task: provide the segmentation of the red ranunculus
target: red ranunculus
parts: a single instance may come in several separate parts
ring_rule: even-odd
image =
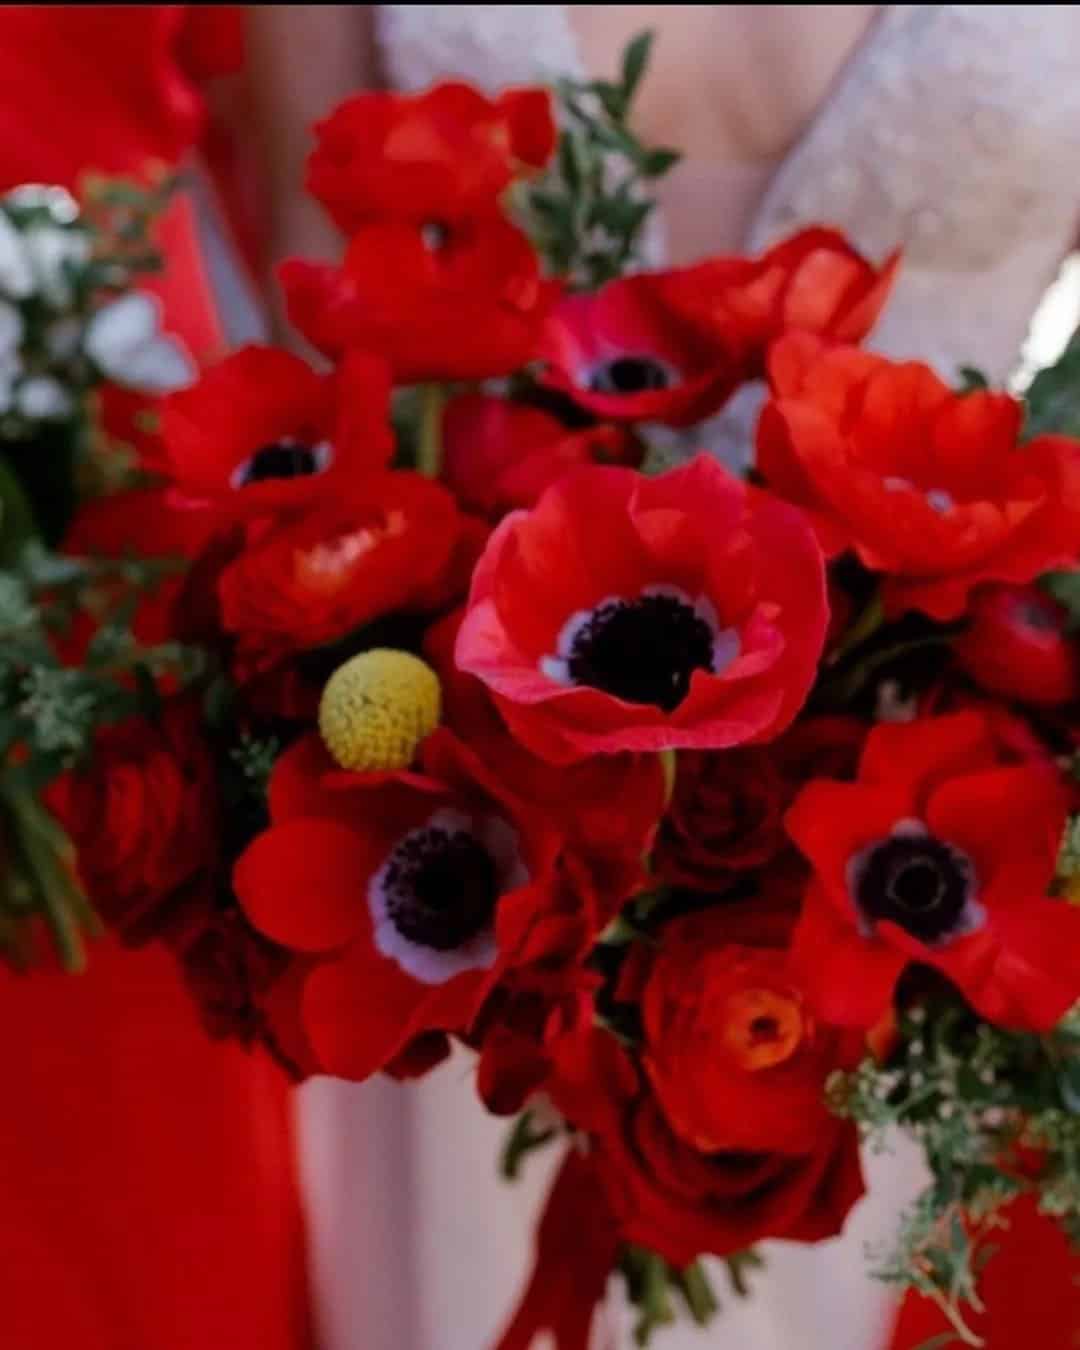
[[[91,761],[61,778],[50,791],[50,804],[77,847],[79,875],[96,910],[128,940],[137,942],[164,935],[176,907],[204,902],[218,855],[220,826],[213,762],[200,730],[198,708],[184,700],[167,701],[156,721],[136,717],[98,731]]]
[[[770,343],[789,331],[817,334],[835,342],[857,343],[869,333],[889,296],[900,261],[895,252],[878,269],[861,256],[837,230],[816,227],[802,230],[753,259],[717,257],[671,274],[670,297],[702,326],[748,348],[752,372],[756,374],[764,369],[764,358]]]
[[[552,313],[545,328],[541,357],[547,364],[545,380],[599,418],[615,421],[658,421],[681,427],[699,422],[722,406],[747,374],[743,343],[736,336],[702,331],[669,296],[671,273],[643,273],[614,280],[595,292],[566,296]]]
[[[660,1105],[674,1132],[704,1153],[775,1150],[793,1156],[811,1154],[833,1137],[837,1122],[825,1103],[825,1080],[834,1069],[853,1066],[864,1054],[859,1033],[844,1035],[821,1025],[810,1012],[783,946],[747,945],[755,935],[750,924],[741,933],[737,906],[724,906],[676,920],[665,926],[658,946],[648,953],[640,1003],[644,1031],[643,1062]]]
[[[341,268],[290,259],[279,270],[290,320],[318,349],[335,358],[351,347],[377,351],[391,363],[396,383],[482,378],[513,373],[537,356],[541,327],[559,291],[559,284],[541,279],[539,261],[526,236],[495,211],[435,227],[403,221],[381,221],[365,225],[353,235]]]
[[[475,572],[468,610],[456,644],[458,664],[492,688],[497,707],[515,736],[539,756],[557,763],[620,750],[655,751],[671,747],[718,749],[775,736],[791,721],[807,695],[822,647],[827,617],[822,555],[799,512],[728,475],[713,461],[701,456],[686,466],[652,479],[623,468],[583,467],[547,490],[534,510],[511,514],[497,527]]]
[[[953,646],[960,664],[984,690],[1034,705],[1053,706],[1068,703],[1080,696],[1080,651],[1075,637],[1068,632],[1068,612],[1049,595],[1038,587],[1000,584],[981,586],[972,593],[969,626]]]
[[[555,128],[549,91],[539,88],[507,90],[493,100],[463,83],[447,82],[419,94],[372,92],[350,97],[315,127],[317,143],[308,160],[306,186],[344,232],[350,234],[372,219],[403,219],[419,223],[453,221],[493,207],[504,190],[520,172],[542,168],[555,148]]]
[[[808,783],[787,816],[788,830],[815,872],[795,939],[793,958],[811,1004],[824,1019],[843,1025],[873,1027],[889,1007],[897,979],[911,962],[933,967],[951,981],[982,1016],[1007,1028],[1048,1031],[1080,995],[1080,910],[1046,895],[1054,873],[1066,816],[1064,787],[1052,766],[1040,761],[1010,762],[984,716],[972,712],[875,727],[866,741],[857,782],[845,784],[822,780]]]
[[[926,365],[896,362],[848,347],[829,347],[817,337],[790,335],[775,346],[769,363],[774,396],[764,409],[758,427],[758,465],[773,490],[808,509],[829,556],[852,546],[867,567],[884,573],[883,598],[890,614],[914,608],[943,621],[961,614],[973,585],[988,580],[1023,582],[1080,552],[1080,442],[1047,435],[1018,447],[1023,407],[1009,395],[979,391],[963,395],[950,390]]]
[[[302,1021],[324,1071],[360,1080],[393,1061],[415,1037],[429,1031],[466,1031],[502,970],[545,909],[557,848],[557,837],[500,789],[465,748],[443,729],[425,742],[419,773],[356,775],[338,771],[315,737],[297,743],[278,761],[270,786],[272,826],[249,846],[234,869],[234,886],[242,907],[256,927],[287,948],[324,957],[307,976],[302,995]]]
[[[393,472],[375,475],[336,504],[317,507],[296,519],[251,523],[245,545],[221,572],[217,582],[222,626],[236,639],[237,668],[243,676],[269,667],[290,653],[338,640],[379,616],[408,605],[433,586],[450,561],[457,542],[459,518],[451,495],[443,487],[413,473]]]
[[[204,372],[197,384],[169,396],[163,402],[160,458],[153,466],[168,477],[182,495],[240,515],[301,508],[317,500],[332,501],[364,475],[385,468],[394,450],[390,421],[390,371],[383,359],[360,352],[348,352],[337,372],[320,376],[303,360],[281,349],[248,345]]]
[[[463,394],[449,402],[443,418],[443,476],[462,505],[496,519],[509,510],[532,507],[544,490],[571,469],[591,462],[635,466],[640,463],[644,446],[623,429],[604,424],[570,429],[545,410],[482,394]]]

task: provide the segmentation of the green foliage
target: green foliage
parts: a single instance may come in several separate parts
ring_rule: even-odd
[[[965,1308],[979,1308],[975,1278],[992,1249],[993,1231],[1007,1221],[1003,1211],[1008,1202],[1024,1192],[1034,1194],[1041,1210],[1057,1218],[1066,1228],[1080,1226],[1080,1017],[1070,1014],[1050,1036],[1008,1032],[982,1022],[957,1002],[935,1001],[912,1010],[902,1022],[902,1047],[886,1066],[869,1059],[851,1074],[835,1074],[829,1085],[833,1107],[856,1121],[874,1146],[886,1147],[885,1132],[896,1126],[912,1132],[922,1147],[934,1180],[904,1219],[895,1249],[880,1258],[877,1276],[932,1298],[947,1315],[957,1337],[966,1344],[980,1344],[966,1322]]]
[[[634,1331],[635,1343],[640,1346],[648,1345],[654,1332],[677,1321],[681,1306],[698,1326],[707,1326],[722,1308],[704,1266],[699,1261],[681,1270],[673,1266],[656,1253],[642,1246],[627,1244],[621,1252],[619,1270],[625,1281],[628,1299],[638,1315]],[[732,1295],[745,1298],[750,1292],[746,1279],[746,1272],[759,1268],[763,1264],[756,1252],[750,1250],[729,1256],[725,1261]]]
[[[1032,381],[1026,392],[1027,412],[1025,434],[1029,437],[1051,432],[1080,436],[1080,332],[1073,335],[1061,356],[1053,365],[1039,372]]]
[[[555,86],[564,117],[555,163],[539,182],[524,187],[520,205],[528,230],[553,272],[581,288],[595,288],[618,276],[639,261],[642,232],[655,203],[648,197],[649,184],[669,171],[681,157],[675,150],[645,145],[629,127],[633,101],[648,64],[653,34],[644,32],[627,46],[618,80],[561,81]]]

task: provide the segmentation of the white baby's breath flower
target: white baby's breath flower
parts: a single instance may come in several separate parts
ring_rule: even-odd
[[[34,292],[35,284],[34,272],[21,235],[4,211],[0,209],[0,294],[15,300],[25,299]]]
[[[85,352],[107,377],[125,386],[146,392],[162,393],[185,386],[195,380],[195,366],[179,343],[160,332],[160,305],[154,296],[136,291],[127,294],[100,309],[90,321],[84,342]]]
[[[15,392],[15,406],[23,417],[35,421],[64,419],[73,412],[74,402],[70,393],[55,379],[49,376],[35,376],[21,381]]]
[[[23,245],[29,259],[38,288],[49,305],[55,310],[65,310],[75,301],[69,272],[83,265],[90,259],[92,247],[89,235],[81,229],[68,229],[41,223],[29,229],[22,236]]]

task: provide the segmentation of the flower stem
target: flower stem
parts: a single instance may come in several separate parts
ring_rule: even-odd
[[[670,805],[674,792],[677,773],[677,752],[670,748],[659,752],[659,756],[663,775],[664,789],[664,802],[665,810]]]
[[[422,475],[433,479],[438,478],[442,467],[442,415],[446,400],[444,387],[435,383],[420,385],[420,425],[416,468]]]

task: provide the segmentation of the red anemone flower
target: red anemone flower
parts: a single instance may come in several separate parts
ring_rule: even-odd
[[[360,1080],[396,1059],[414,1038],[429,1031],[466,1031],[504,965],[513,958],[513,940],[528,929],[530,916],[543,913],[557,848],[556,836],[501,790],[469,752],[446,731],[438,731],[425,743],[420,773],[358,775],[340,772],[314,736],[298,743],[278,761],[270,785],[271,826],[251,844],[235,865],[233,886],[246,913],[256,928],[287,948],[324,957],[305,979],[301,1013],[307,1034],[324,1071]]]
[[[775,345],[769,364],[774,397],[763,411],[758,430],[758,466],[773,490],[808,509],[829,556],[852,546],[867,567],[884,573],[883,598],[890,614],[914,608],[942,621],[962,614],[972,585],[989,580],[1025,582],[1056,564],[1074,559],[1080,549],[1080,442],[1048,435],[1019,446],[1022,405],[1008,395],[983,391],[961,394],[951,390],[924,364],[896,362],[848,347],[830,347],[814,337],[793,334]]]
[[[702,456],[686,466],[652,479],[622,468],[583,467],[547,490],[534,510],[511,514],[497,527],[475,571],[468,610],[457,641],[457,664],[487,684],[513,735],[540,757],[561,763],[598,753],[688,747],[718,749],[775,736],[791,721],[807,695],[822,647],[827,616],[822,558],[807,524],[797,511],[730,476],[714,462]]]
[[[536,357],[541,327],[560,289],[558,283],[542,280],[538,258],[526,236],[495,211],[454,222],[426,225],[388,219],[365,225],[353,235],[341,268],[289,259],[279,270],[290,319],[315,346],[333,358],[353,347],[379,351],[392,365],[397,384],[436,380],[473,380],[512,373]]]
[[[703,331],[669,296],[671,273],[644,273],[614,280],[596,292],[566,296],[552,313],[544,332],[541,357],[547,364],[545,382],[569,395],[576,403],[599,418],[614,421],[657,421],[680,427],[699,422],[720,408],[747,374],[741,343],[731,336]]]
[[[521,173],[542,168],[554,150],[555,132],[550,92],[540,88],[511,89],[492,99],[463,83],[447,81],[419,94],[376,92],[360,94],[345,101],[314,128],[317,143],[308,160],[306,187],[347,235],[373,219],[405,219],[420,223],[456,220],[494,206],[503,190]]]
[[[317,500],[332,501],[363,475],[385,468],[393,452],[389,369],[381,358],[358,352],[348,353],[337,372],[321,376],[300,358],[277,348],[248,345],[204,372],[197,384],[167,397],[163,403],[161,445],[154,467],[167,476],[183,496],[243,515],[302,508]]]
[[[1066,795],[1054,768],[1038,761],[1008,763],[984,716],[969,712],[877,727],[869,734],[855,784],[816,780],[807,785],[787,815],[788,830],[814,870],[792,954],[812,1005],[827,1021],[869,1028],[888,1010],[898,977],[911,962],[934,967],[952,982],[982,1017],[1003,1026],[1022,1030],[1049,1031],[1080,995],[1080,909],[1048,897],[1066,817]]]

